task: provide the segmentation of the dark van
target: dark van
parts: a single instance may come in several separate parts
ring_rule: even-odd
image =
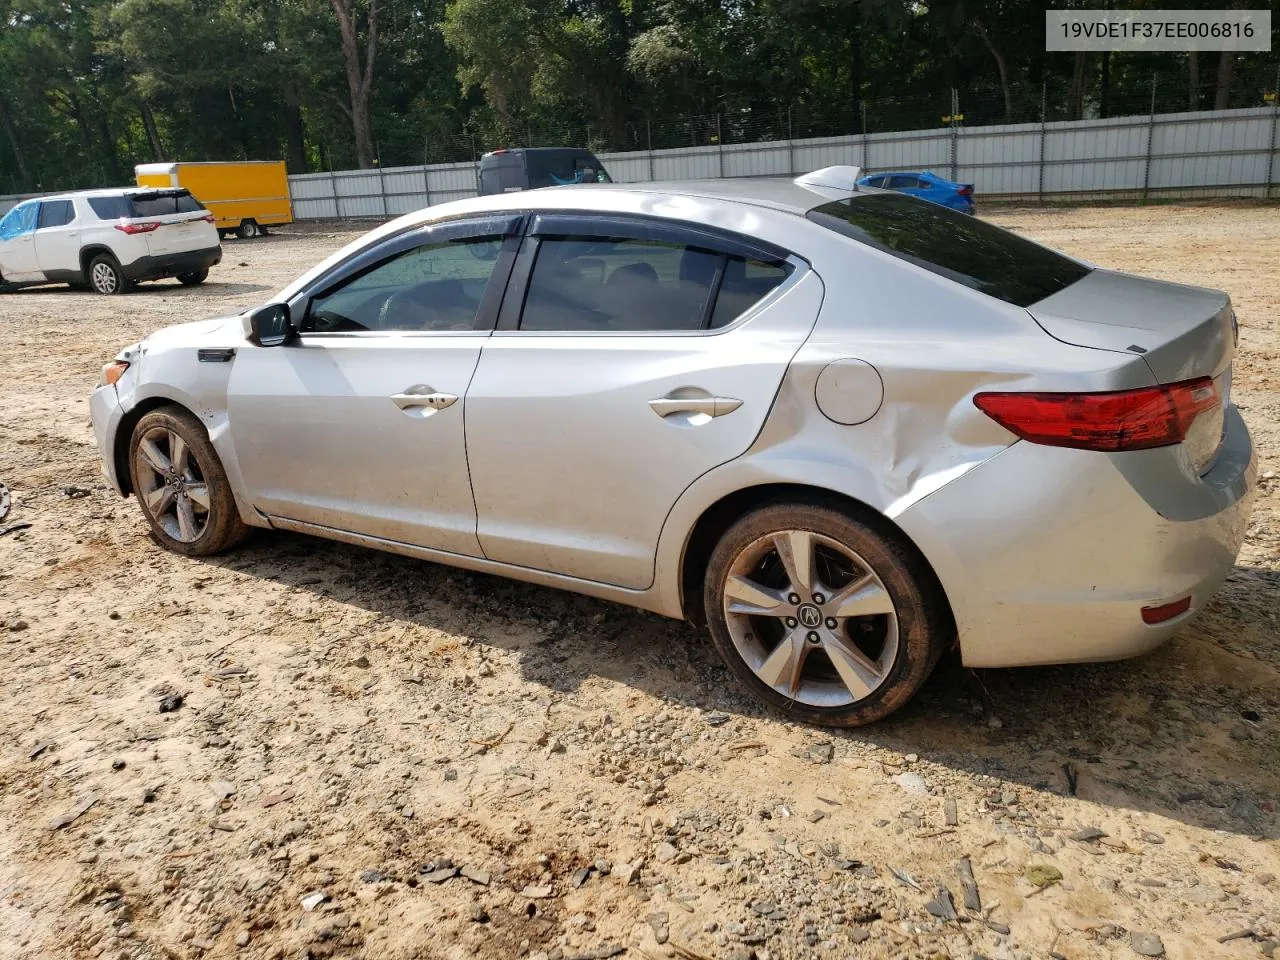
[[[479,194],[487,195],[558,185],[581,183],[611,182],[610,178],[599,160],[589,150],[577,148],[518,148],[490,152],[481,157],[479,169]]]

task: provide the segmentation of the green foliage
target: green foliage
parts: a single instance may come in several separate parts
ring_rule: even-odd
[[[954,88],[967,124],[1107,115],[1257,104],[1276,86],[1276,60],[1268,54],[1236,54],[1225,71],[1219,54],[1045,54],[1042,7],[1011,0],[0,0],[0,194],[130,182],[134,164],[159,159],[287,158],[292,171],[356,166],[356,114],[366,113],[372,154],[382,166],[467,158],[501,145],[566,143],[625,149],[938,126],[951,111]],[[365,111],[354,107],[337,8],[348,10],[363,65],[371,32],[377,40]],[[1077,0],[1076,6],[1104,8],[1103,0]]]

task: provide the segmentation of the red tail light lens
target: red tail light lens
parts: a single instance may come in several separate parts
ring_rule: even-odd
[[[215,218],[213,214],[207,213],[199,219],[205,222],[211,223],[215,223]]]
[[[1108,452],[1131,451],[1171,445],[1182,442],[1196,417],[1221,403],[1214,380],[1206,377],[1174,384],[1124,391],[1092,393],[979,393],[974,398],[975,406],[1021,438],[1039,444]]]
[[[160,226],[160,222],[143,222],[141,223],[123,223],[115,225],[115,229],[119,230],[125,234],[132,235],[147,233],[154,231]]]
[[[960,195],[965,196],[972,195],[973,191],[973,185],[962,185],[958,192]]]
[[[1141,615],[1144,622],[1150,625],[1162,623],[1179,616],[1190,610],[1192,597],[1186,596],[1176,601],[1162,605],[1145,607],[1141,608]]]

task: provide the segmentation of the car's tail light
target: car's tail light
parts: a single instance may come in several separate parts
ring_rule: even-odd
[[[960,186],[958,193],[963,196],[969,196],[973,194],[973,186],[968,184]]]
[[[1206,377],[1169,385],[1114,392],[1084,393],[984,392],[974,396],[974,405],[1020,438],[1040,444],[1110,452],[1139,450],[1181,443],[1198,416],[1221,405],[1215,381]]]
[[[210,223],[215,223],[215,219],[214,215],[210,213],[207,213],[198,219]]]
[[[159,222],[142,222],[140,223],[123,223],[115,224],[115,229],[119,230],[125,234],[132,235],[147,233],[154,231],[161,225]]]

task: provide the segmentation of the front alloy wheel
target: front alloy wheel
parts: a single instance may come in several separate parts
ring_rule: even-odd
[[[242,539],[248,531],[239,516],[230,485],[202,424],[188,412],[176,407],[163,407],[145,414],[134,428],[130,446],[130,471],[133,488],[155,539],[169,549],[192,557],[217,553]]]
[[[705,590],[706,614],[715,644],[731,670],[764,702],[806,722],[838,726],[862,725],[892,713],[912,696],[927,677],[946,641],[949,623],[944,604],[931,594],[931,579],[912,550],[892,536],[842,512],[824,506],[798,503],[765,507],[743,518],[726,533],[711,556]]]

